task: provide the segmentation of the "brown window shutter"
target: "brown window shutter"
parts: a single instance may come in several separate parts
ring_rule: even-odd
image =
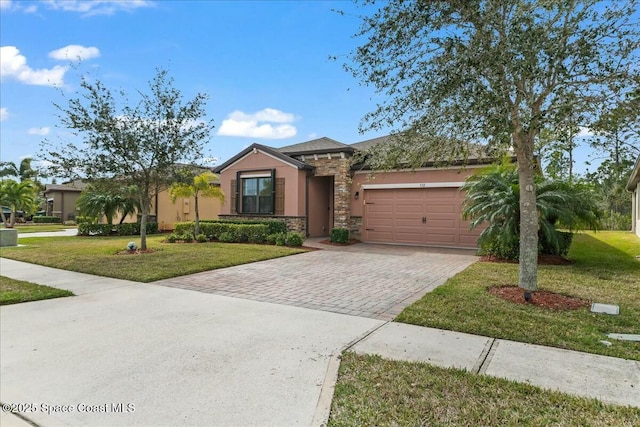
[[[230,199],[230,213],[232,214],[236,214],[237,212],[237,197],[236,180],[231,180],[230,191],[231,198]]]
[[[284,215],[284,208],[285,186],[285,178],[275,178],[275,215]]]

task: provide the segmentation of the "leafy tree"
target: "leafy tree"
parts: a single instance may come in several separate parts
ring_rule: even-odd
[[[112,188],[101,186],[92,186],[83,191],[77,201],[77,205],[80,210],[81,215],[97,218],[105,216],[109,225],[113,224],[113,219],[117,214],[121,215],[120,224],[124,221],[128,215],[135,214],[139,207],[136,195],[137,191],[133,186],[128,187]]]
[[[14,228],[17,211],[22,210],[27,215],[31,214],[37,209],[36,198],[36,186],[29,180],[18,182],[10,179],[0,180],[0,205],[9,207],[11,211],[9,219],[7,219],[4,210],[0,212],[1,217],[6,228]]]
[[[42,157],[50,161],[53,175],[60,176],[82,177],[90,181],[103,180],[112,180],[128,186],[135,186],[141,217],[141,250],[146,249],[146,224],[153,196],[158,188],[170,179],[178,163],[195,163],[196,159],[202,157],[203,146],[209,139],[212,123],[204,120],[207,95],[198,92],[191,101],[184,102],[179,90],[173,87],[174,82],[166,70],[158,69],[156,75],[149,83],[149,92],[138,92],[138,98],[134,103],[124,91],[111,92],[101,81],[84,78],[81,84],[81,97],[70,99],[67,106],[56,105],[62,125],[74,131],[81,140],[56,144],[46,140],[43,144]]]
[[[594,151],[591,157],[602,161],[594,173],[587,173],[587,178],[597,186],[599,198],[602,209],[606,212],[605,219],[607,229],[629,229],[631,222],[631,193],[626,191],[626,183],[633,167],[635,160],[640,153],[640,132],[638,134],[640,101],[636,93],[632,93],[628,98],[620,102],[613,107],[601,113],[592,126],[595,136],[590,139],[590,144]]]
[[[518,258],[518,243],[520,235],[520,217],[519,200],[520,188],[516,166],[503,160],[501,164],[486,168],[468,178],[463,188],[466,192],[463,208],[463,217],[471,220],[471,228],[487,225],[478,238],[480,247],[499,256],[509,258]],[[540,221],[540,243],[538,250],[547,246],[554,248],[556,253],[560,251],[561,236],[556,227],[560,225],[571,230],[584,227],[597,229],[600,215],[589,187],[562,181],[546,181],[538,174],[537,179],[536,208]]]
[[[195,236],[200,234],[199,197],[212,198],[216,198],[223,202],[224,200],[224,194],[218,185],[213,185],[214,182],[217,182],[218,178],[213,172],[204,172],[193,177],[190,183],[182,183],[180,182],[172,184],[169,188],[169,193],[173,204],[179,196],[187,198],[193,197],[195,204],[194,208],[195,216]]]
[[[32,159],[30,158],[23,158],[18,166],[13,162],[0,162],[0,177],[15,177],[19,178],[21,182],[28,180],[36,180],[38,176],[39,171],[31,167]]]
[[[352,53],[345,67],[364,83],[375,87],[382,100],[375,110],[365,116],[360,130],[394,127],[397,135],[392,142],[373,148],[375,155],[387,159],[386,168],[398,167],[398,159],[404,165],[414,167],[430,159],[465,158],[473,146],[471,142],[484,143],[489,154],[512,146],[517,157],[519,181],[520,241],[519,285],[526,290],[535,290],[537,286],[538,215],[536,205],[534,146],[540,131],[564,120],[569,106],[577,115],[588,111],[590,106],[627,92],[638,72],[638,49],[640,42],[635,0],[624,2],[601,2],[597,0],[451,0],[447,1],[391,0],[372,13],[365,15],[358,35],[366,40]],[[374,2],[364,1],[365,7]]]

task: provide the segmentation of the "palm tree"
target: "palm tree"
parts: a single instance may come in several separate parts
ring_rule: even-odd
[[[135,189],[131,187],[127,187],[106,189],[95,187],[90,187],[84,191],[78,199],[77,204],[81,214],[90,217],[105,217],[110,226],[113,222],[113,218],[120,212],[121,218],[120,223],[122,223],[127,216],[136,212],[138,207],[137,199],[135,196]]]
[[[520,190],[516,165],[506,162],[490,167],[470,177],[462,188],[467,193],[463,206],[463,219],[471,219],[470,229],[474,229],[482,224],[486,225],[478,240],[480,247],[501,257],[518,259],[520,226],[519,194]],[[592,192],[584,185],[559,181],[545,181],[538,176],[536,205],[539,215],[539,230],[541,246],[549,245],[559,252],[562,237],[556,226],[561,225],[571,230],[581,228],[598,228],[599,215]]]
[[[224,200],[224,194],[219,186],[212,184],[218,180],[218,176],[210,172],[205,172],[196,175],[190,183],[178,183],[172,184],[169,188],[169,194],[173,203],[179,197],[194,197],[195,203],[194,207],[195,217],[195,224],[194,231],[196,236],[200,234],[199,209],[198,201],[200,197],[216,198],[223,202]]]
[[[21,160],[19,167],[14,162],[0,162],[0,177],[5,177],[7,176],[18,177],[22,183],[27,180],[34,180],[38,175],[38,170],[33,169],[31,165],[32,159],[30,158],[25,158]]]
[[[36,207],[36,189],[34,185],[31,181],[27,180],[23,182],[18,182],[9,179],[0,181],[0,205],[8,207],[11,211],[9,220],[7,220],[4,210],[0,210],[0,214],[3,222],[6,228],[13,228],[15,224],[16,214],[19,209],[26,213],[30,213],[34,211]]]

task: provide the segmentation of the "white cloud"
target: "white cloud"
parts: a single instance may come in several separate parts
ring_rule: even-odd
[[[577,135],[576,133],[576,137],[583,137],[594,136],[594,133],[589,128],[581,126],[580,128],[579,126],[579,131]]]
[[[230,113],[222,123],[217,133],[218,135],[229,136],[249,137],[267,139],[283,139],[292,137],[297,134],[297,129],[289,123],[293,122],[297,118],[293,114],[270,108],[269,107],[252,114],[248,114],[237,110]],[[272,123],[278,123],[274,126]]]
[[[23,8],[23,12],[28,13],[34,13],[38,10],[36,5],[31,5]]]
[[[100,52],[98,48],[94,47],[86,47],[79,45],[68,45],[68,46],[49,52],[49,57],[54,59],[61,60],[67,60],[72,61],[81,60],[85,60],[98,57],[100,56]]]
[[[85,0],[46,0],[45,3],[50,9],[68,12],[76,12],[82,14],[82,16],[109,15],[122,11],[130,12],[136,9],[153,6],[154,2],[147,0],[129,0],[125,1],[119,0],[93,0],[89,1]]]
[[[2,107],[1,109],[0,107],[0,121],[4,121],[8,119],[9,113],[8,115],[8,110],[6,107]]]
[[[42,136],[47,135],[50,133],[50,127],[43,127],[39,128],[32,128],[28,129],[27,133],[30,135],[38,135]]]
[[[309,140],[318,138],[318,134],[314,132],[315,133],[310,133],[308,136]]]
[[[2,46],[0,49],[0,78],[12,78],[29,85],[53,86],[59,86],[63,84],[63,78],[68,68],[67,66],[61,66],[57,65],[50,69],[43,69],[33,70],[27,63],[26,57],[14,46]]]
[[[12,1],[10,0],[0,0],[0,10],[10,9],[12,5]]]

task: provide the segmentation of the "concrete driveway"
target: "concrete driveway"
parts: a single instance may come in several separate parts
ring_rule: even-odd
[[[326,416],[332,384],[324,382],[328,367],[337,369],[336,358],[347,345],[369,334],[401,308],[473,261],[473,256],[429,251],[425,249],[358,245],[347,249],[319,251],[150,284],[143,284],[58,270],[0,258],[1,273],[13,278],[70,289],[79,296],[0,307],[0,399],[3,404],[24,404],[22,414],[38,425],[109,425],[190,426],[310,425],[319,412]],[[3,425],[18,419],[3,416]],[[342,314],[337,312],[366,315],[377,319]]]
[[[419,247],[366,244],[339,247],[319,244],[316,239],[305,243],[325,249],[299,255],[206,272],[155,282],[154,284],[252,300],[275,303],[383,320],[392,320],[406,307],[475,261],[474,251],[438,249]]]

